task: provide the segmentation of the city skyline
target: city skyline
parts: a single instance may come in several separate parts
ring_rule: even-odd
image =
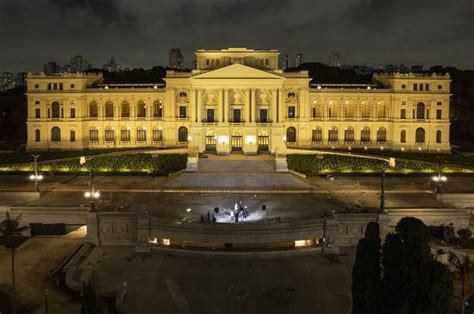
[[[277,4],[265,0],[249,3],[245,1],[234,1],[223,3],[216,1],[168,3],[157,4],[144,0],[132,4],[117,0],[102,1],[98,3],[89,0],[75,1],[52,1],[44,0],[33,2],[7,0],[0,4],[1,27],[0,33],[8,50],[3,50],[0,65],[0,71],[39,71],[44,63],[51,61],[65,63],[68,57],[79,54],[87,57],[93,65],[101,65],[112,55],[126,67],[148,67],[167,64],[169,50],[174,47],[180,47],[185,58],[185,67],[192,67],[192,54],[194,50],[233,47],[245,47],[259,49],[279,49],[282,54],[293,56],[300,52],[304,53],[305,59],[327,63],[332,53],[338,52],[343,55],[347,63],[374,66],[382,66],[386,64],[413,64],[454,66],[464,69],[474,68],[472,59],[468,58],[473,52],[472,31],[474,24],[472,20],[473,6],[471,1],[463,0],[453,4],[445,2],[411,1],[326,1],[315,3],[304,1],[293,2],[283,1]]]

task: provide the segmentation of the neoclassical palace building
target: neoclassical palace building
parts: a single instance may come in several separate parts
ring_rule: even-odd
[[[38,75],[27,74],[28,116],[28,150],[61,150],[134,147],[140,146],[195,147],[202,151],[224,154],[239,152],[250,154],[279,151],[286,147],[349,149],[355,148],[437,152],[449,152],[449,113],[450,75],[432,75],[390,73],[373,75],[373,84],[311,84],[307,71],[286,72],[278,68],[279,50],[256,50],[241,48],[230,48],[219,50],[196,50],[197,67],[188,72],[170,70],[166,72],[165,84],[105,84],[101,75],[80,73],[48,76],[42,73]]]

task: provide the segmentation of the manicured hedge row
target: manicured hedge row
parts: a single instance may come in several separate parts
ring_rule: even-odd
[[[381,172],[382,170],[393,173],[432,173],[438,170],[436,163],[425,162],[421,161],[396,161],[396,167],[389,167],[388,163],[382,160],[357,157],[326,154],[322,155],[308,154],[291,154],[287,156],[288,168],[295,171],[309,175],[317,175],[325,173],[360,173]],[[460,167],[443,167],[442,172],[474,172],[473,170],[464,168]]]
[[[54,172],[59,173],[63,172],[70,173],[75,173],[88,172],[92,165],[96,173],[120,173],[124,172],[143,173],[147,173],[161,175],[166,175],[186,168],[187,156],[183,154],[161,154],[157,155],[143,154],[125,154],[119,155],[96,157],[88,161],[84,165],[80,165],[79,158],[65,161],[49,162],[39,163],[39,170],[42,172]],[[33,163],[29,163],[23,165],[7,167],[0,167],[0,171],[8,171],[12,172],[21,171],[33,171],[34,167]]]

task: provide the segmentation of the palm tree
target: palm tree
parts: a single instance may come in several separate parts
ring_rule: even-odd
[[[9,212],[7,212],[4,220],[0,222],[0,234],[4,237],[5,241],[5,246],[11,248],[12,256],[12,261],[11,259],[12,267],[12,287],[13,291],[12,296],[12,310],[13,314],[15,314],[16,310],[16,296],[15,273],[15,250],[17,243],[17,239],[29,228],[25,226],[20,226],[20,221],[21,215],[11,219]]]

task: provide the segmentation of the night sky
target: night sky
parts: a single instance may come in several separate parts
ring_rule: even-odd
[[[87,57],[94,66],[100,67],[112,56],[124,66],[133,67],[139,66],[168,65],[168,50],[173,47],[181,48],[188,66],[192,64],[194,50],[238,47],[281,50],[282,54],[289,54],[292,63],[296,53],[303,52],[305,61],[328,62],[332,52],[342,53],[347,64],[362,64],[376,66],[391,64],[453,65],[462,68],[474,69],[474,0],[314,0],[294,1],[264,0],[165,0],[0,0],[0,71],[42,71],[42,64],[53,60],[62,65],[68,63],[71,56],[78,54]]]

